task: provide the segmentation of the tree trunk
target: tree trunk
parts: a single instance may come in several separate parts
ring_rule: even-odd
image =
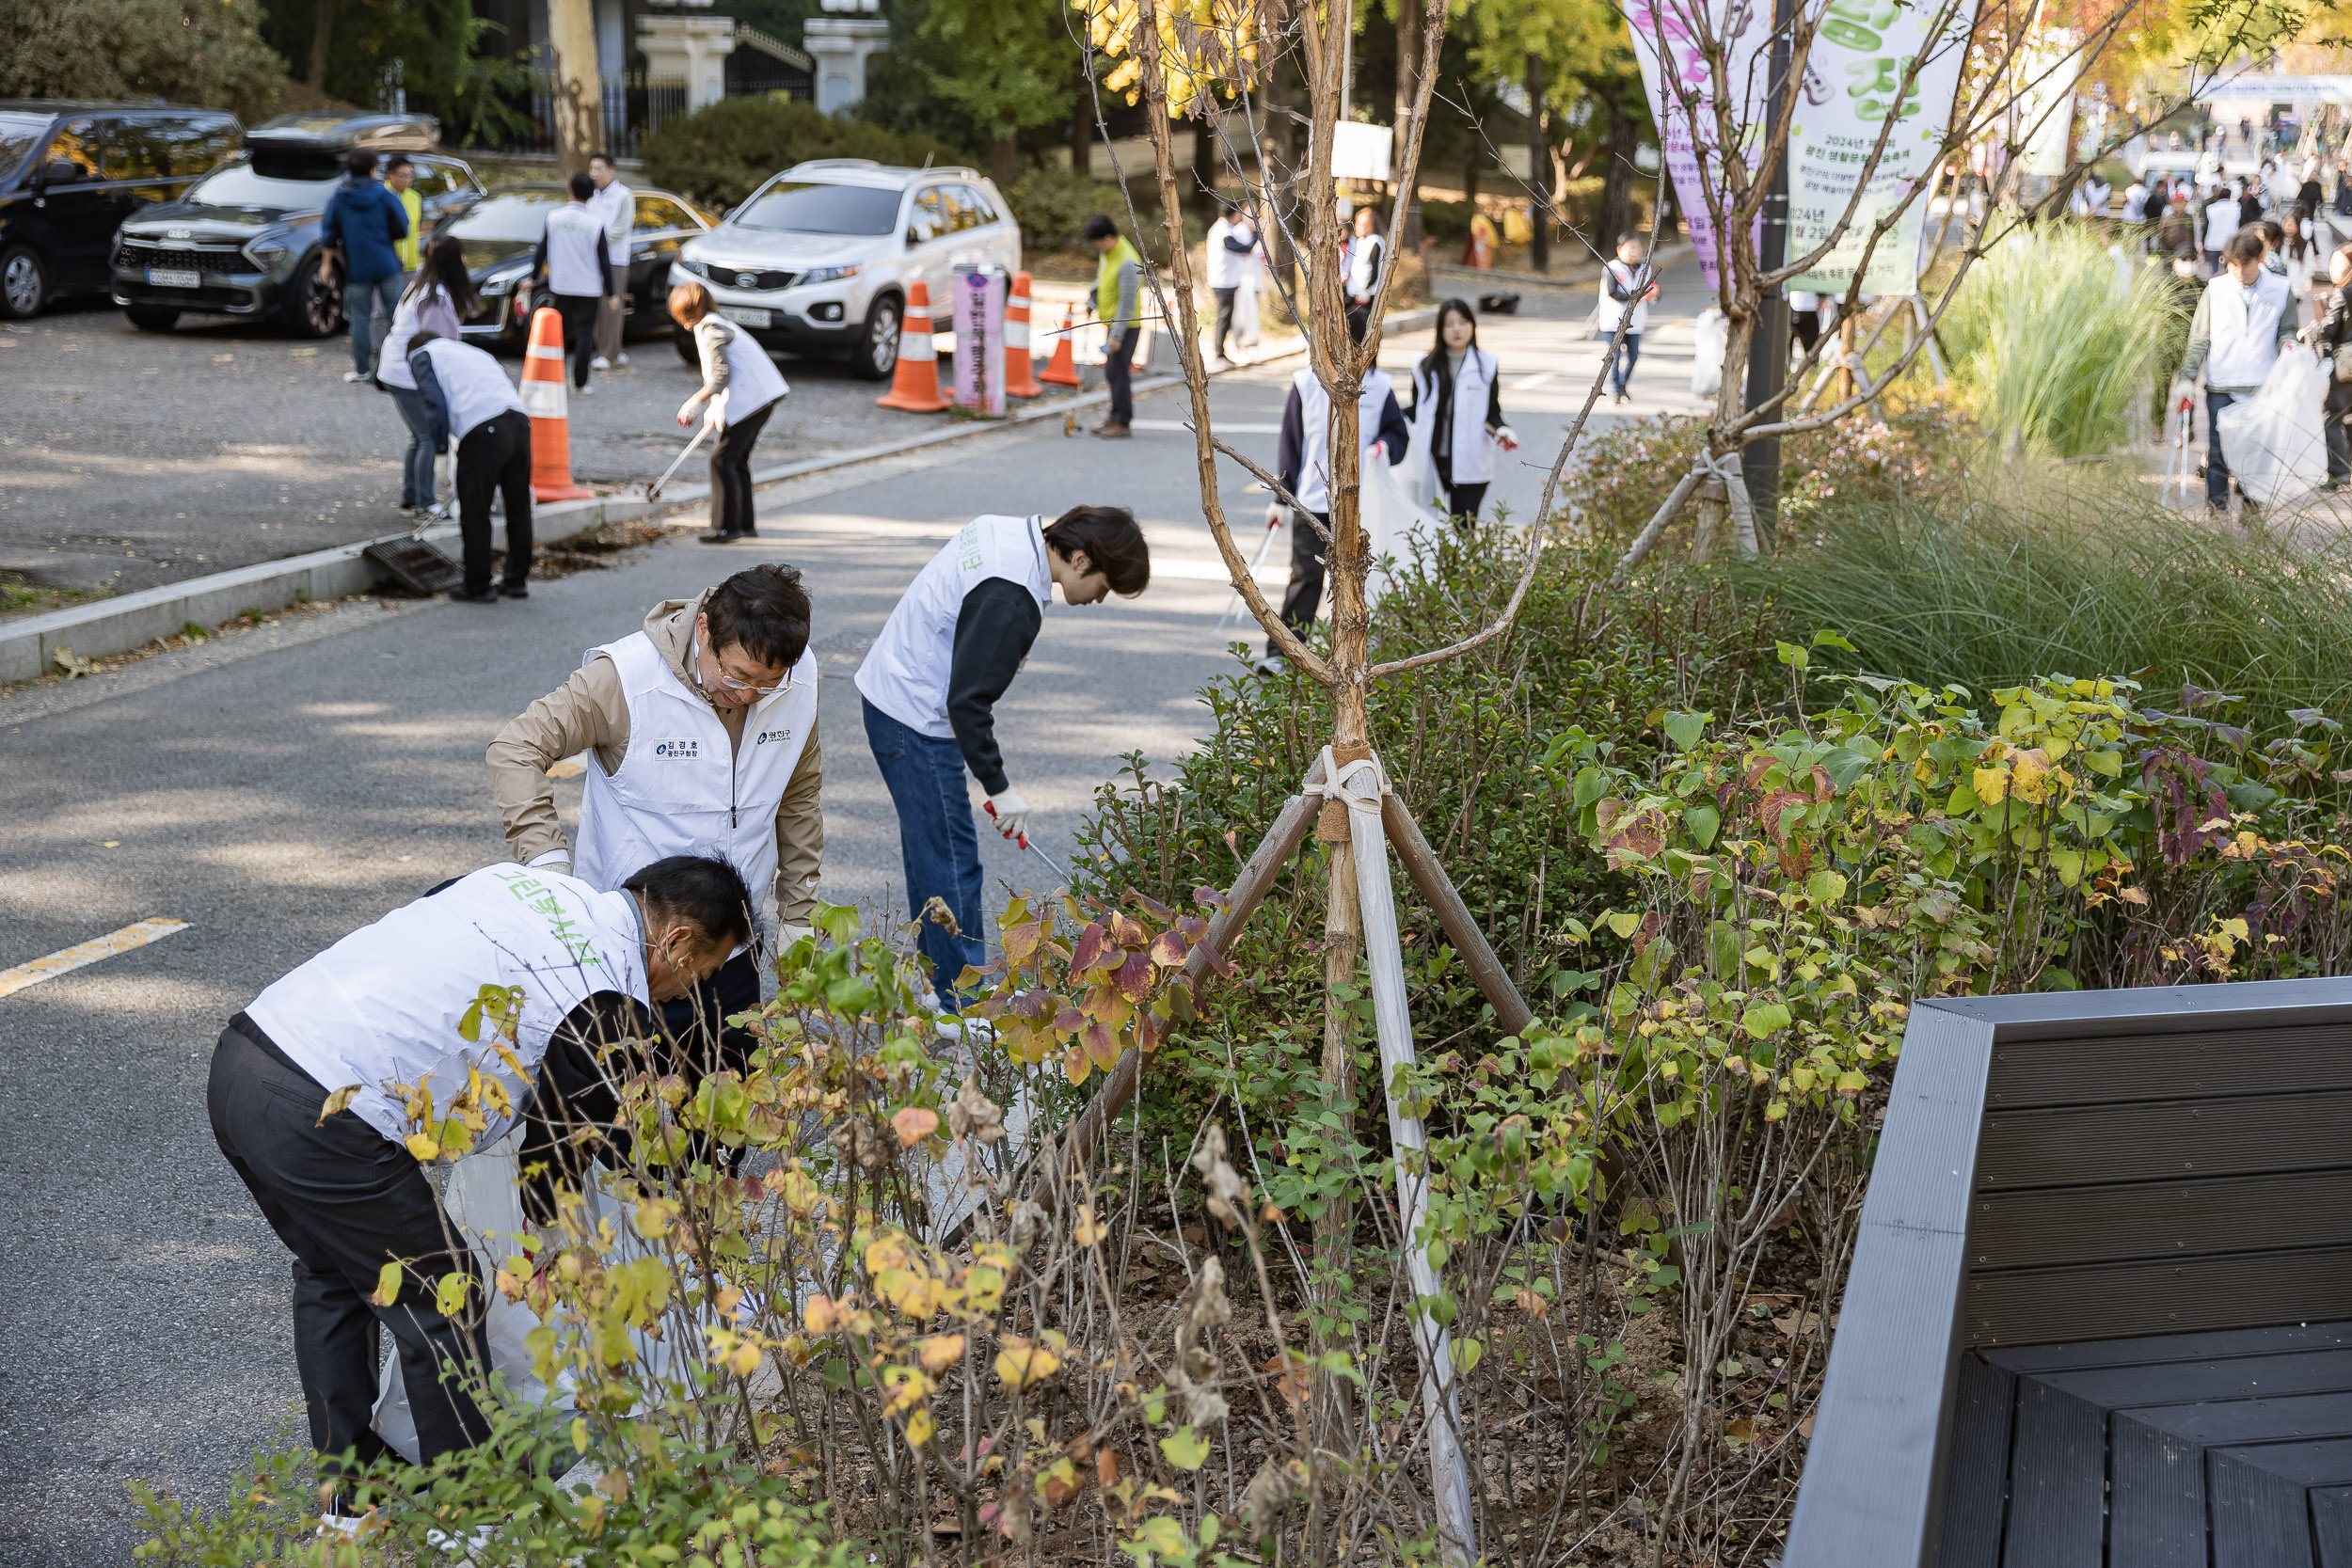
[[[1097,133],[1093,87],[1082,59],[1078,89],[1074,97],[1070,131],[1070,158],[1072,172],[1082,178],[1091,178],[1093,146]]]
[[[602,146],[597,51],[592,0],[548,0],[548,39],[552,59],[550,97],[559,174],[564,179],[587,170],[589,157]]]
[[[1360,991],[1361,924],[1351,844],[1344,838],[1330,845],[1324,939],[1326,1010],[1321,1075],[1344,1136],[1353,1132],[1353,1113],[1343,1107],[1353,1099],[1354,1078],[1351,1041],[1355,1021],[1352,1006],[1338,1000],[1342,987],[1353,993]],[[1328,1304],[1335,1308],[1345,1296],[1341,1281],[1352,1263],[1352,1206],[1343,1191],[1329,1197],[1315,1224],[1317,1269]],[[1341,1418],[1347,1405],[1346,1392],[1336,1375],[1322,1372],[1315,1399],[1318,1447],[1347,1452]],[[1316,1346],[1319,1353],[1340,1348],[1337,1341]]]
[[[1597,225],[1597,238],[1604,251],[1613,251],[1618,236],[1631,229],[1631,196],[1639,141],[1638,121],[1613,100],[1607,104],[1608,128],[1604,150],[1604,182]]]
[[[991,177],[1000,189],[1009,189],[1017,178],[1019,170],[1018,147],[1010,125],[1007,125],[1000,135],[993,141],[991,154]]]
[[[1542,57],[1532,50],[1526,55],[1526,87],[1529,103],[1528,124],[1529,184],[1531,191],[1532,226],[1531,259],[1534,271],[1548,272],[1550,253],[1550,229],[1549,202],[1543,198],[1553,161],[1545,129],[1545,75]]]
[[[1405,149],[1408,146],[1415,105],[1418,102],[1422,71],[1422,8],[1407,0],[1398,0],[1396,26],[1397,69],[1391,159],[1400,173]],[[1417,176],[1413,188],[1402,192],[1392,239],[1394,255],[1402,256],[1418,252],[1421,241],[1420,199]]]
[[[1289,320],[1288,292],[1296,289],[1295,252],[1290,236],[1297,220],[1295,135],[1290,114],[1292,71],[1289,39],[1270,30],[1260,39],[1262,112],[1257,117],[1260,135],[1259,161],[1266,210],[1259,214],[1260,230],[1265,242],[1272,291],[1260,304],[1276,311],[1279,319]]]
[[[317,0],[313,36],[311,40],[307,82],[309,87],[315,91],[324,92],[328,53],[336,17],[336,0]]]

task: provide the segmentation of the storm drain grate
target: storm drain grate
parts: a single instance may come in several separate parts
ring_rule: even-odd
[[[366,547],[362,556],[380,578],[389,579],[413,594],[434,594],[460,585],[463,568],[430,542],[415,539],[376,543]]]

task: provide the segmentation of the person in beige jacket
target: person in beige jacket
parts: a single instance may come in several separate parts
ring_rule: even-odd
[[[718,854],[735,864],[762,908],[750,911],[755,936],[691,996],[662,1005],[663,1021],[693,1076],[723,1066],[740,1069],[754,1044],[745,1031],[722,1028],[719,1020],[759,1006],[759,956],[808,934],[823,849],[816,659],[807,650],[810,608],[796,569],[770,563],[741,571],[692,600],[666,600],[650,610],[639,632],[594,649],[566,682],[504,726],[487,750],[494,794],[515,861],[565,871],[605,891],[644,865],[675,854]],[[564,841],[547,771],[555,762],[589,752],[577,847]]]

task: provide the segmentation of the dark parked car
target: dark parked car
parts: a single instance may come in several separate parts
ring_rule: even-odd
[[[28,318],[55,296],[107,287],[109,252],[119,225],[140,210],[171,199],[237,148],[242,129],[234,115],[183,105],[0,100],[0,317]]]
[[[356,148],[411,154],[426,232],[480,198],[483,189],[467,163],[437,152],[438,126],[430,117],[383,114],[287,115],[255,127],[246,135],[246,150],[188,189],[181,198],[144,212],[121,228],[112,257],[114,296],[135,326],[167,331],[185,310],[268,319],[302,336],[324,337],[343,322],[340,272],[322,284],[318,276],[320,230],[326,202],[343,175],[342,159]]]
[[[482,299],[480,308],[462,328],[469,339],[498,343],[519,352],[528,342],[530,308],[516,309],[517,296],[530,297],[532,261],[550,212],[569,199],[562,186],[533,183],[502,188],[453,221],[448,231],[461,242],[469,269]],[[670,192],[633,187],[634,208],[625,303],[625,333],[662,329],[670,325],[666,305],[671,263],[682,243],[709,230],[718,221]]]

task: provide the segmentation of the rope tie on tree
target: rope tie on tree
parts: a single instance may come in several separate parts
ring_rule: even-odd
[[[1723,480],[1732,517],[1735,546],[1743,554],[1755,555],[1759,549],[1751,499],[1744,483],[1738,451],[1716,456],[1703,446],[1692,458],[1692,465],[1620,560],[1613,574],[1617,578],[1640,565],[1698,487],[1710,478]]]

